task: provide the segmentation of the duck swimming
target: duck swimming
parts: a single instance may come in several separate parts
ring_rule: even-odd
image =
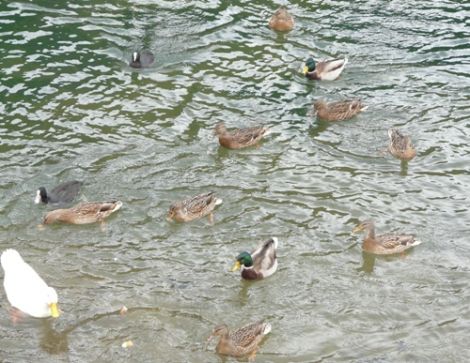
[[[208,193],[200,194],[182,201],[179,201],[172,204],[167,215],[167,220],[174,220],[178,222],[187,222],[207,216],[209,217],[209,221],[213,224],[213,212],[216,206],[222,204],[222,199],[216,197],[215,192],[210,192]]]
[[[328,121],[341,121],[349,119],[353,117],[359,113],[367,109],[368,106],[363,105],[360,100],[349,100],[326,103],[326,102],[322,100],[318,100],[314,102],[314,111],[318,118]]]
[[[229,132],[225,127],[224,123],[218,123],[215,127],[215,133],[218,137],[220,145],[230,149],[238,149],[252,146],[258,143],[263,137],[269,133],[268,127],[261,126],[249,128],[242,128],[234,129]]]
[[[269,23],[269,27],[274,30],[282,32],[286,32],[292,30],[294,26],[294,17],[290,14],[285,6],[281,6],[281,7],[277,9],[270,19]]]
[[[253,280],[262,279],[272,275],[277,269],[278,265],[276,253],[278,245],[278,239],[274,237],[264,242],[253,252],[251,254],[245,251],[240,253],[237,257],[234,265],[231,270],[233,272],[241,269],[241,277],[248,280]]]
[[[71,208],[65,209],[57,209],[49,212],[44,216],[43,224],[51,224],[57,222],[72,224],[88,224],[102,221],[121,208],[123,203],[120,201],[113,201],[111,202],[91,202],[81,203]]]
[[[391,154],[395,157],[404,161],[409,161],[413,159],[416,155],[416,151],[412,144],[410,136],[403,135],[398,129],[392,128],[388,130],[389,141],[389,145],[388,149]]]
[[[388,234],[376,235],[374,222],[370,219],[359,224],[353,229],[353,233],[364,231],[366,232],[366,236],[363,241],[362,248],[365,252],[378,255],[388,255],[401,253],[408,249],[421,244],[421,241],[415,239],[414,235],[400,234]]]
[[[306,77],[313,80],[326,80],[330,81],[335,80],[339,77],[348,61],[348,58],[340,59],[336,59],[324,60],[316,62],[312,57],[307,59],[303,68],[303,72]]]
[[[226,355],[234,357],[243,357],[248,356],[249,361],[253,361],[255,358],[259,343],[271,330],[271,325],[268,323],[263,321],[260,321],[246,325],[234,331],[230,332],[226,324],[216,326],[207,340],[207,344],[214,336],[219,336],[220,338],[216,348],[217,354]]]
[[[31,266],[24,261],[19,253],[13,249],[7,249],[1,255],[1,265],[4,271],[4,287],[8,300],[13,307],[33,317],[40,318],[52,317],[57,318],[60,314],[58,307],[58,297],[55,289],[49,287],[46,283]]]

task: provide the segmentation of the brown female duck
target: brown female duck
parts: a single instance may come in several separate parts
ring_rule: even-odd
[[[44,224],[51,224],[57,222],[72,224],[86,224],[98,222],[102,222],[106,218],[114,212],[118,210],[122,207],[122,201],[113,201],[111,202],[93,202],[81,203],[71,208],[54,210],[46,214],[43,221]]]
[[[215,128],[215,133],[218,137],[220,145],[230,149],[238,149],[248,147],[257,144],[268,132],[268,128],[263,126],[248,128],[235,129],[230,132],[228,131],[223,123],[218,123]]]
[[[207,340],[206,346],[214,336],[220,336],[220,339],[216,347],[217,354],[227,355],[235,357],[243,357],[248,356],[249,360],[254,361],[259,344],[264,336],[268,334],[271,330],[271,325],[268,323],[263,321],[259,321],[245,326],[234,331],[230,332],[226,324],[216,326]]]
[[[278,246],[278,239],[273,237],[264,242],[251,254],[245,251],[239,254],[234,265],[231,270],[233,272],[241,268],[241,275],[243,279],[254,280],[265,278],[273,274],[277,269],[278,265],[276,253],[276,250]]]
[[[282,32],[286,32],[292,30],[294,26],[294,19],[292,15],[288,12],[286,6],[282,6],[278,8],[272,16],[269,22],[269,27],[274,30]]]
[[[388,130],[389,141],[389,145],[388,149],[391,154],[395,157],[402,160],[406,161],[410,161],[412,159],[416,156],[416,151],[412,144],[410,137],[402,134],[399,130],[392,128]]]
[[[314,102],[314,110],[318,118],[328,121],[340,121],[352,118],[359,113],[367,109],[367,106],[363,105],[360,100],[350,100],[340,101],[328,103],[322,100],[318,100]]]
[[[216,206],[222,204],[222,199],[216,197],[215,192],[208,192],[210,193],[200,194],[191,198],[176,202],[171,205],[167,217],[168,221],[174,220],[178,222],[187,222],[201,218],[207,215],[209,216],[209,221],[213,224],[213,212]]]
[[[378,255],[388,255],[401,253],[410,248],[418,245],[422,242],[415,239],[414,235],[398,234],[384,234],[375,236],[375,227],[373,221],[369,220],[361,223],[353,229],[353,233],[362,231],[366,231],[366,237],[365,237],[361,248],[366,252]]]

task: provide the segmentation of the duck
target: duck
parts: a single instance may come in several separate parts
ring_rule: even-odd
[[[345,65],[349,62],[347,58],[340,59],[336,59],[322,60],[317,62],[310,56],[305,63],[303,70],[304,75],[308,78],[314,80],[325,80],[329,81],[336,80],[340,75],[344,69]]]
[[[226,129],[225,125],[221,122],[215,126],[215,133],[218,137],[220,145],[227,148],[232,149],[239,149],[251,146],[257,144],[264,136],[268,134],[269,128],[262,126],[247,128],[241,128],[235,129],[230,132]]]
[[[368,108],[368,106],[363,105],[360,100],[348,100],[332,102],[328,103],[322,100],[318,100],[314,102],[314,110],[318,118],[328,121],[341,121],[349,119]]]
[[[231,270],[233,272],[241,269],[241,278],[248,280],[259,280],[270,276],[276,272],[278,265],[276,253],[278,245],[278,240],[276,237],[272,237],[258,246],[256,250],[250,254],[246,251],[242,252],[237,256],[236,261]]]
[[[366,220],[358,225],[353,229],[353,233],[364,231],[367,233],[362,244],[362,249],[366,252],[377,255],[386,255],[399,254],[422,243],[412,235],[404,234],[384,234],[375,236],[375,226],[373,220]]]
[[[200,194],[184,200],[173,203],[170,207],[167,216],[167,221],[187,222],[195,220],[203,217],[208,216],[210,222],[213,223],[213,212],[216,206],[222,204],[223,200],[216,196],[215,192],[207,192],[209,193]]]
[[[129,64],[130,67],[136,68],[140,68],[147,67],[153,64],[154,60],[154,56],[151,51],[145,50],[141,52],[135,50],[132,54],[132,58]]]
[[[2,252],[0,259],[2,267],[4,271],[4,287],[7,298],[12,307],[19,310],[24,313],[36,318],[59,317],[60,313],[58,306],[58,296],[56,290],[48,285],[30,265],[25,262],[17,250],[13,249],[7,249]]]
[[[41,203],[48,204],[52,204],[69,203],[73,201],[79,193],[82,183],[82,182],[76,180],[72,180],[60,184],[55,187],[48,193],[45,187],[40,187],[36,192],[36,196],[34,200],[35,204],[39,204]]]
[[[228,326],[224,324],[218,325],[214,328],[206,343],[206,346],[213,337],[218,336],[220,337],[219,341],[216,347],[216,352],[222,355],[226,355],[234,357],[248,357],[252,362],[255,358],[259,343],[270,332],[272,328],[270,323],[263,321],[258,321],[244,326],[234,331],[229,331]]]
[[[280,6],[275,12],[272,16],[269,21],[269,26],[272,30],[283,32],[287,32],[292,30],[294,26],[294,17],[290,14],[285,6]]]
[[[416,151],[412,144],[410,136],[403,135],[398,129],[392,128],[388,130],[389,141],[389,145],[388,149],[391,154],[395,157],[404,161],[409,161],[413,159],[416,155]]]
[[[70,224],[88,224],[102,221],[121,208],[123,204],[121,201],[113,201],[109,202],[91,202],[81,203],[71,208],[65,209],[57,209],[49,212],[44,216],[43,224],[51,224],[56,222],[60,222]]]

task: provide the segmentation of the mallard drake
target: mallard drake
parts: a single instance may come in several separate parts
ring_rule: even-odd
[[[48,194],[45,187],[41,187],[37,190],[35,200],[34,199],[35,204],[43,203],[48,204],[69,203],[73,201],[79,193],[82,182],[74,180],[62,183],[53,188]]]
[[[294,17],[290,14],[285,6],[280,6],[282,7],[278,8],[272,16],[269,22],[269,27],[274,30],[278,31],[285,32],[292,30],[294,26]]]
[[[119,210],[122,206],[122,201],[113,201],[111,202],[93,202],[81,203],[71,208],[65,209],[56,209],[46,214],[43,221],[44,224],[51,224],[57,222],[72,224],[86,224],[98,222],[102,222],[106,218],[114,212]]]
[[[339,77],[348,61],[348,58],[340,59],[336,59],[324,60],[316,62],[311,56],[307,60],[303,68],[303,72],[306,77],[313,80],[326,80],[330,81],[335,80]]]
[[[340,101],[328,103],[322,100],[318,100],[314,102],[314,110],[318,118],[328,121],[340,121],[348,119],[353,117],[359,113],[367,109],[367,106],[363,105],[360,100],[350,100]]]
[[[415,239],[414,235],[398,234],[386,234],[375,236],[375,227],[373,221],[369,220],[361,223],[353,229],[353,233],[362,231],[366,231],[366,237],[365,237],[361,248],[366,252],[378,255],[388,255],[401,253],[410,248],[418,245],[422,242]]]
[[[412,144],[410,136],[403,135],[398,129],[392,128],[388,130],[388,135],[390,140],[388,149],[391,154],[395,157],[402,160],[406,161],[410,161],[412,159],[416,156],[416,151]]]
[[[220,336],[220,339],[216,347],[217,354],[227,355],[235,357],[243,357],[248,356],[250,360],[254,360],[259,344],[265,335],[267,335],[271,330],[271,325],[268,323],[263,321],[259,321],[245,326],[234,331],[230,332],[226,324],[216,326],[207,340],[206,346],[213,337]]]
[[[130,61],[129,65],[134,68],[141,68],[150,66],[154,61],[154,56],[149,50],[145,50],[141,52],[143,53],[136,51],[133,52],[131,61]]]
[[[253,252],[251,254],[245,251],[240,253],[237,257],[234,265],[231,270],[233,272],[241,268],[241,275],[243,279],[253,280],[265,278],[273,274],[277,269],[278,265],[276,253],[276,250],[278,246],[278,239],[274,237],[264,242]]]
[[[6,294],[8,300],[13,307],[33,317],[39,318],[52,317],[56,318],[60,315],[58,307],[58,297],[55,289],[49,287],[46,283],[31,266],[24,261],[19,253],[13,249],[6,249],[1,256],[1,264],[4,271],[4,287]]]
[[[216,206],[222,204],[222,199],[216,197],[215,192],[208,192],[210,193],[201,194],[194,196],[194,197],[173,203],[170,207],[167,216],[167,220],[174,220],[178,222],[188,222],[208,215],[210,223],[213,223],[213,212]]]
[[[218,137],[220,145],[230,149],[238,149],[248,147],[258,143],[268,132],[268,128],[263,126],[249,128],[245,128],[235,129],[230,132],[228,131],[223,123],[218,123],[215,127],[215,133]]]

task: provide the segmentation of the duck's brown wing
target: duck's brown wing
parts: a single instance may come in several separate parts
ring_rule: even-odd
[[[412,235],[398,235],[386,234],[377,237],[377,241],[385,248],[388,249],[394,249],[406,247],[412,245],[416,241],[414,236]]]
[[[243,347],[248,347],[253,344],[263,335],[264,328],[264,324],[263,320],[258,322],[252,323],[241,328],[231,333],[230,332],[230,337],[234,343],[238,346]]]
[[[216,202],[215,201],[216,197],[214,192],[208,192],[210,193],[201,194],[194,197],[184,202],[184,208],[186,212],[192,213],[196,214],[201,213],[212,204]]]
[[[252,128],[239,129],[231,133],[233,138],[241,144],[248,144],[253,143],[257,141],[264,135],[266,131],[266,127],[254,127]]]

